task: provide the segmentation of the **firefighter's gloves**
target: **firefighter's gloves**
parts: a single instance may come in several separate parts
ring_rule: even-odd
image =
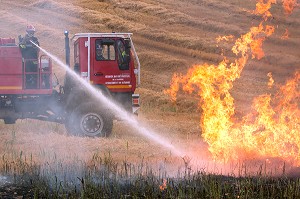
[[[19,44],[20,48],[24,49],[27,48],[37,48],[37,47],[31,44],[20,44],[20,46]]]

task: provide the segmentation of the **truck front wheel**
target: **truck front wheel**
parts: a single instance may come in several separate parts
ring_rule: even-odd
[[[73,111],[69,117],[68,117],[65,125],[67,130],[70,134],[78,136],[99,137],[106,137],[110,135],[112,130],[113,122],[113,120],[111,114],[106,109],[99,107],[99,105],[91,103],[87,103],[89,104],[83,104],[81,105]]]

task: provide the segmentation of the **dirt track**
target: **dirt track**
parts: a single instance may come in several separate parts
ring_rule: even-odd
[[[216,46],[215,38],[220,35],[232,34],[238,36],[248,31],[251,25],[258,25],[262,18],[251,15],[247,10],[255,9],[255,1],[233,0],[220,1],[214,0],[174,0],[154,0],[130,1],[116,0],[88,1],[28,0],[24,1],[16,0],[2,0],[0,14],[0,37],[16,37],[20,34],[24,34],[26,25],[31,23],[36,27],[41,46],[63,59],[64,52],[63,31],[67,28],[72,34],[79,32],[92,32],[121,31],[134,33],[134,40],[142,65],[142,85],[138,90],[142,98],[141,120],[147,123],[164,136],[169,137],[174,144],[206,154],[205,144],[201,143],[200,130],[198,123],[200,117],[197,108],[197,99],[193,96],[180,95],[176,108],[162,92],[168,88],[173,72],[180,72],[185,73],[188,68],[194,64],[201,64],[205,62],[216,63],[222,59],[220,55],[222,50]],[[91,154],[95,152],[111,152],[114,158],[121,160],[125,158],[133,160],[139,160],[144,157],[151,161],[168,161],[172,159],[168,151],[133,132],[123,122],[117,122],[113,130],[113,137],[106,139],[76,138],[66,136],[64,126],[29,120],[25,120],[11,126],[0,125],[1,147],[5,153],[13,148],[28,154],[34,154],[39,158],[41,151],[59,154],[64,158],[71,151],[76,151],[81,159],[89,159]],[[243,71],[242,76],[236,83],[232,93],[237,104],[237,111],[244,113],[248,111],[254,97],[263,93],[270,92],[267,87],[268,78],[267,73],[272,72],[275,82],[284,83],[295,71],[300,69],[300,9],[296,10],[291,16],[286,17],[278,3],[272,10],[274,14],[271,24],[278,25],[275,34],[263,45],[266,55],[261,61],[251,60]],[[55,65],[55,72],[63,82],[64,71]],[[291,36],[288,41],[280,39],[287,28]],[[224,45],[225,53],[231,47]]]

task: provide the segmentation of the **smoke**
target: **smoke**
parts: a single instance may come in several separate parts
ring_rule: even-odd
[[[165,138],[158,134],[147,125],[138,120],[134,115],[127,112],[127,111],[115,104],[98,90],[97,90],[90,84],[81,78],[73,71],[69,67],[63,63],[56,57],[44,49],[36,45],[41,51],[47,55],[54,61],[59,65],[65,69],[75,79],[91,94],[102,104],[107,106],[111,110],[120,118],[124,121],[137,133],[157,144],[161,145],[162,150],[169,151],[170,155],[174,157],[178,156],[179,160],[187,161],[189,154],[178,146],[176,146],[169,140]],[[45,159],[46,164],[42,165],[42,173],[51,176],[50,173],[58,173],[58,177],[64,181],[74,181],[74,176],[82,176],[84,173],[85,166],[89,159],[79,161],[74,167],[70,167],[66,164],[60,162],[61,160],[57,162],[57,156],[63,160],[66,155],[64,152],[68,154],[70,150],[71,151],[76,153],[89,152],[87,145],[82,143],[88,141],[84,139],[88,139],[90,138],[71,138],[78,140],[77,148],[69,149],[62,150],[63,153],[51,155]],[[168,171],[168,174],[173,175],[178,171],[178,165],[173,163],[171,164],[165,164],[163,163],[158,166],[158,169]],[[90,157],[94,154],[91,153],[85,157]],[[104,140],[101,140],[101,144],[105,145]],[[49,164],[49,160],[51,162],[52,158],[53,162]],[[67,169],[63,168],[65,164]],[[44,143],[47,147],[48,143]],[[157,166],[153,165],[153,169]],[[48,138],[52,140],[54,138]],[[89,145],[91,144],[89,140]],[[58,169],[54,169],[58,167]]]
[[[9,182],[8,177],[4,176],[1,176],[0,174],[0,187],[1,187],[9,183],[10,183],[10,180]]]
[[[113,102],[90,84],[79,76],[65,64],[62,62],[56,57],[44,49],[34,44],[38,47],[53,60],[66,70],[67,70],[70,75],[79,82],[81,83],[81,85],[85,87],[87,91],[100,101],[103,105],[107,106],[107,108],[111,109],[116,115],[125,121],[127,121],[130,126],[132,127],[139,133],[151,140],[167,148],[173,153],[177,156],[184,157],[185,153],[177,147],[173,146],[170,141],[160,136],[148,127],[144,125],[143,125],[136,119],[134,115],[130,114],[125,110]]]
[[[51,169],[62,170],[55,175],[61,173],[60,178],[63,179],[67,176],[75,178],[83,173],[83,164],[88,161],[96,151],[97,148],[101,148],[102,143],[110,146],[110,143],[106,143],[100,139],[67,137],[63,126],[58,124],[27,119],[22,121],[18,120],[16,125],[0,125],[1,132],[0,149],[2,158],[0,162],[1,168],[7,166],[10,168],[19,166],[13,160],[20,160],[34,164],[41,165],[41,173],[47,175],[48,177],[53,176],[54,172],[50,172]],[[16,38],[20,35],[25,36],[26,25],[30,24],[34,26],[36,30],[35,36],[39,39],[40,45],[46,46],[62,58],[64,54],[64,42],[58,42],[61,38],[62,30],[68,29],[73,32],[81,32],[84,23],[79,16],[78,8],[74,6],[72,1],[65,2],[52,0],[32,1],[1,1],[0,20],[0,37],[5,38]],[[62,68],[54,66],[54,71],[60,80],[62,80],[65,72]],[[6,182],[7,178],[0,175],[0,187],[2,182]],[[74,168],[73,173],[69,171],[67,172],[68,168]],[[68,174],[63,178],[63,172]],[[102,147],[104,149],[108,151],[107,147]],[[17,38],[16,43],[18,44]]]
[[[64,127],[58,124],[27,119],[27,120],[18,121],[16,125],[8,126],[2,129],[1,142],[1,149],[4,159],[1,164],[12,164],[11,160],[20,159],[21,153],[22,159],[40,165],[40,174],[50,177],[55,175],[60,180],[74,181],[78,177],[84,175],[84,169],[95,153],[111,153],[117,161],[123,161],[126,156],[133,156],[140,153],[135,151],[131,154],[135,147],[133,145],[142,142],[140,138],[136,139],[108,138],[91,138],[71,137],[66,135]],[[41,0],[39,1],[28,1],[21,3],[12,1],[0,2],[5,9],[0,11],[2,15],[0,22],[1,28],[0,33],[1,37],[11,37],[16,38],[20,35],[24,36],[27,24],[32,24],[36,30],[35,36],[39,39],[40,46],[46,46],[59,57],[63,57],[64,53],[64,46],[63,42],[56,42],[61,40],[62,30],[70,30],[70,32],[86,32],[84,22],[79,15],[86,10],[78,7],[69,2],[64,2],[52,0]],[[139,152],[148,157],[155,153],[163,156],[179,156],[179,159],[186,154],[178,147],[173,146],[169,140],[162,137],[152,131],[147,125],[143,125],[133,117],[117,106],[114,110],[118,115],[122,114],[122,118],[133,126],[126,131],[122,126],[120,132],[132,135],[132,129],[137,132],[146,137],[152,142],[157,143],[161,146],[154,149],[152,143],[148,149],[146,153]],[[66,68],[59,67],[62,63],[60,62],[54,66],[54,70],[60,81],[63,79]],[[104,98],[105,104],[115,107],[109,100]],[[97,93],[94,89],[87,85],[92,92]],[[104,97],[99,92],[100,99]],[[121,152],[126,150],[126,153]],[[127,148],[133,148],[132,150]]]
[[[5,127],[2,131],[2,136],[1,145],[6,150],[3,152],[11,153],[12,150],[26,153],[28,158],[31,154],[35,162],[43,164],[42,170],[45,175],[51,176],[50,168],[55,168],[62,171],[67,170],[68,176],[72,176],[71,170],[67,169],[67,165],[72,165],[76,163],[75,167],[79,170],[74,172],[73,176],[82,174],[82,168],[84,164],[90,160],[94,153],[110,152],[112,155],[116,155],[115,159],[122,161],[124,157],[135,156],[142,159],[143,156],[148,157],[164,157],[168,153],[160,152],[164,150],[164,143],[169,141],[162,141],[159,136],[157,137],[146,133],[147,137],[152,141],[157,139],[161,142],[161,146],[145,143],[139,138],[135,138],[130,129],[120,128],[121,136],[117,133],[112,137],[107,139],[99,138],[89,138],[67,137],[63,126],[58,124],[30,120],[24,121],[18,121],[18,124],[13,127]],[[64,51],[63,41],[61,43],[62,30],[68,29],[71,32],[79,32],[86,31],[86,26],[79,15],[87,13],[86,9],[75,7],[71,1],[65,2],[50,0],[40,0],[30,4],[23,1],[21,6],[19,2],[10,1],[1,2],[2,6],[7,8],[0,11],[2,15],[0,22],[1,27],[0,32],[1,37],[16,37],[20,34],[25,34],[25,28],[27,24],[33,24],[37,30],[36,35],[40,40],[41,46],[45,46],[59,57],[63,57]],[[208,158],[210,156],[207,150],[207,145],[203,144],[198,144],[190,142],[188,152],[176,151],[176,146],[173,154],[177,154],[181,157],[188,153],[194,159],[190,160],[187,157],[184,161],[190,166],[206,169],[213,172],[220,171],[224,171],[224,164],[216,163]],[[185,24],[195,23],[205,27],[210,27],[217,31],[229,29],[215,25],[214,20],[202,20],[194,19],[190,22],[185,14],[183,18],[177,19]],[[60,67],[55,67],[54,71],[61,81],[65,71]],[[106,21],[106,16],[103,16],[103,23],[115,25],[116,20],[113,17]],[[187,37],[192,40],[191,45],[194,45],[201,37]],[[241,30],[239,24],[231,28],[237,32]],[[138,128],[141,124],[133,121],[134,128]],[[164,31],[162,37],[170,38]],[[93,13],[93,20],[99,13]],[[130,139],[125,138],[127,134],[131,135]],[[169,150],[173,151],[172,145],[169,145]],[[155,34],[160,31],[155,28]],[[148,30],[153,30],[152,25]],[[188,41],[182,40],[187,45]],[[140,156],[137,151],[142,151]],[[119,6],[126,6],[124,3]],[[161,38],[162,43],[166,42]],[[180,50],[185,51],[186,47]],[[230,165],[227,167],[230,172]],[[130,14],[125,9],[126,14]],[[63,174],[60,179],[64,179]],[[135,9],[132,13],[136,13]]]

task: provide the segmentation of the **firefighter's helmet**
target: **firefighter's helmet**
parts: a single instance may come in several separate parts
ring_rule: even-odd
[[[27,25],[26,32],[27,32],[29,36],[33,36],[35,32],[36,31],[34,26],[32,25]]]

